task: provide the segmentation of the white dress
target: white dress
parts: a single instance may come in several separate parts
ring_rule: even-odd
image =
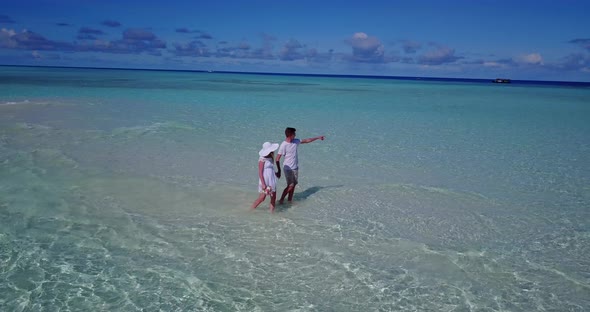
[[[273,159],[271,158],[259,157],[259,163],[260,161],[264,162],[264,166],[263,173],[264,180],[267,187],[270,186],[272,191],[272,192],[276,192],[276,178],[274,168]],[[259,180],[258,186],[258,190],[261,194],[265,190],[262,188],[262,184],[259,177],[258,182]]]

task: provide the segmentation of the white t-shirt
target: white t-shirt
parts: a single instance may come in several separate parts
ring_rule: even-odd
[[[278,154],[284,159],[283,164],[283,168],[287,168],[293,170],[298,170],[298,145],[302,142],[298,139],[293,139],[291,142],[283,141],[280,146],[278,150]]]

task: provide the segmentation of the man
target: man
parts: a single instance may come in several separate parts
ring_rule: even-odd
[[[298,183],[298,145],[303,144],[310,143],[317,140],[324,140],[325,136],[321,136],[300,140],[295,138],[297,129],[289,127],[285,129],[286,140],[281,143],[276,160],[276,164],[278,169],[277,175],[279,178],[281,174],[280,167],[280,161],[283,156],[284,158],[284,171],[287,182],[287,186],[284,190],[279,201],[279,205],[284,203],[284,199],[288,194],[288,201],[291,202],[293,197],[295,187]]]

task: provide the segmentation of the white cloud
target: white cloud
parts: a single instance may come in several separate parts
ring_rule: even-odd
[[[10,29],[2,28],[1,30],[3,35],[4,34],[5,34],[9,36],[13,36],[17,33],[14,30]]]
[[[487,62],[483,62],[483,66],[488,67],[503,67],[504,65],[498,62],[490,61],[485,61]]]
[[[543,60],[542,56],[538,53],[533,53],[525,55],[524,55],[519,58],[519,61],[522,63],[534,65],[543,65]]]
[[[444,46],[436,46],[434,50],[428,51],[419,57],[418,60],[419,63],[425,65],[441,65],[445,63],[452,63],[462,58],[455,56],[455,50]]]
[[[360,32],[358,32],[353,34],[353,39],[358,39],[363,40],[368,38],[368,35],[366,33]]]
[[[385,61],[384,56],[384,47],[378,38],[370,36],[362,32],[358,32],[353,34],[352,38],[348,41],[352,48],[352,61],[375,63],[381,63]]]
[[[13,39],[16,34],[15,30],[3,28],[0,31],[0,47],[7,48],[13,48],[17,47],[18,43]]]

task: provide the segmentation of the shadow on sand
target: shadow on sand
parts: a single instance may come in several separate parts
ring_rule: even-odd
[[[296,205],[300,202],[304,201],[308,198],[322,189],[343,187],[345,185],[332,185],[330,186],[316,186],[310,187],[299,193],[296,188],[293,198],[293,202],[289,203],[286,199],[283,205],[278,204],[278,198],[277,201],[276,212],[280,212],[285,211],[291,207],[291,206]],[[277,194],[277,197],[280,197],[280,194]]]

